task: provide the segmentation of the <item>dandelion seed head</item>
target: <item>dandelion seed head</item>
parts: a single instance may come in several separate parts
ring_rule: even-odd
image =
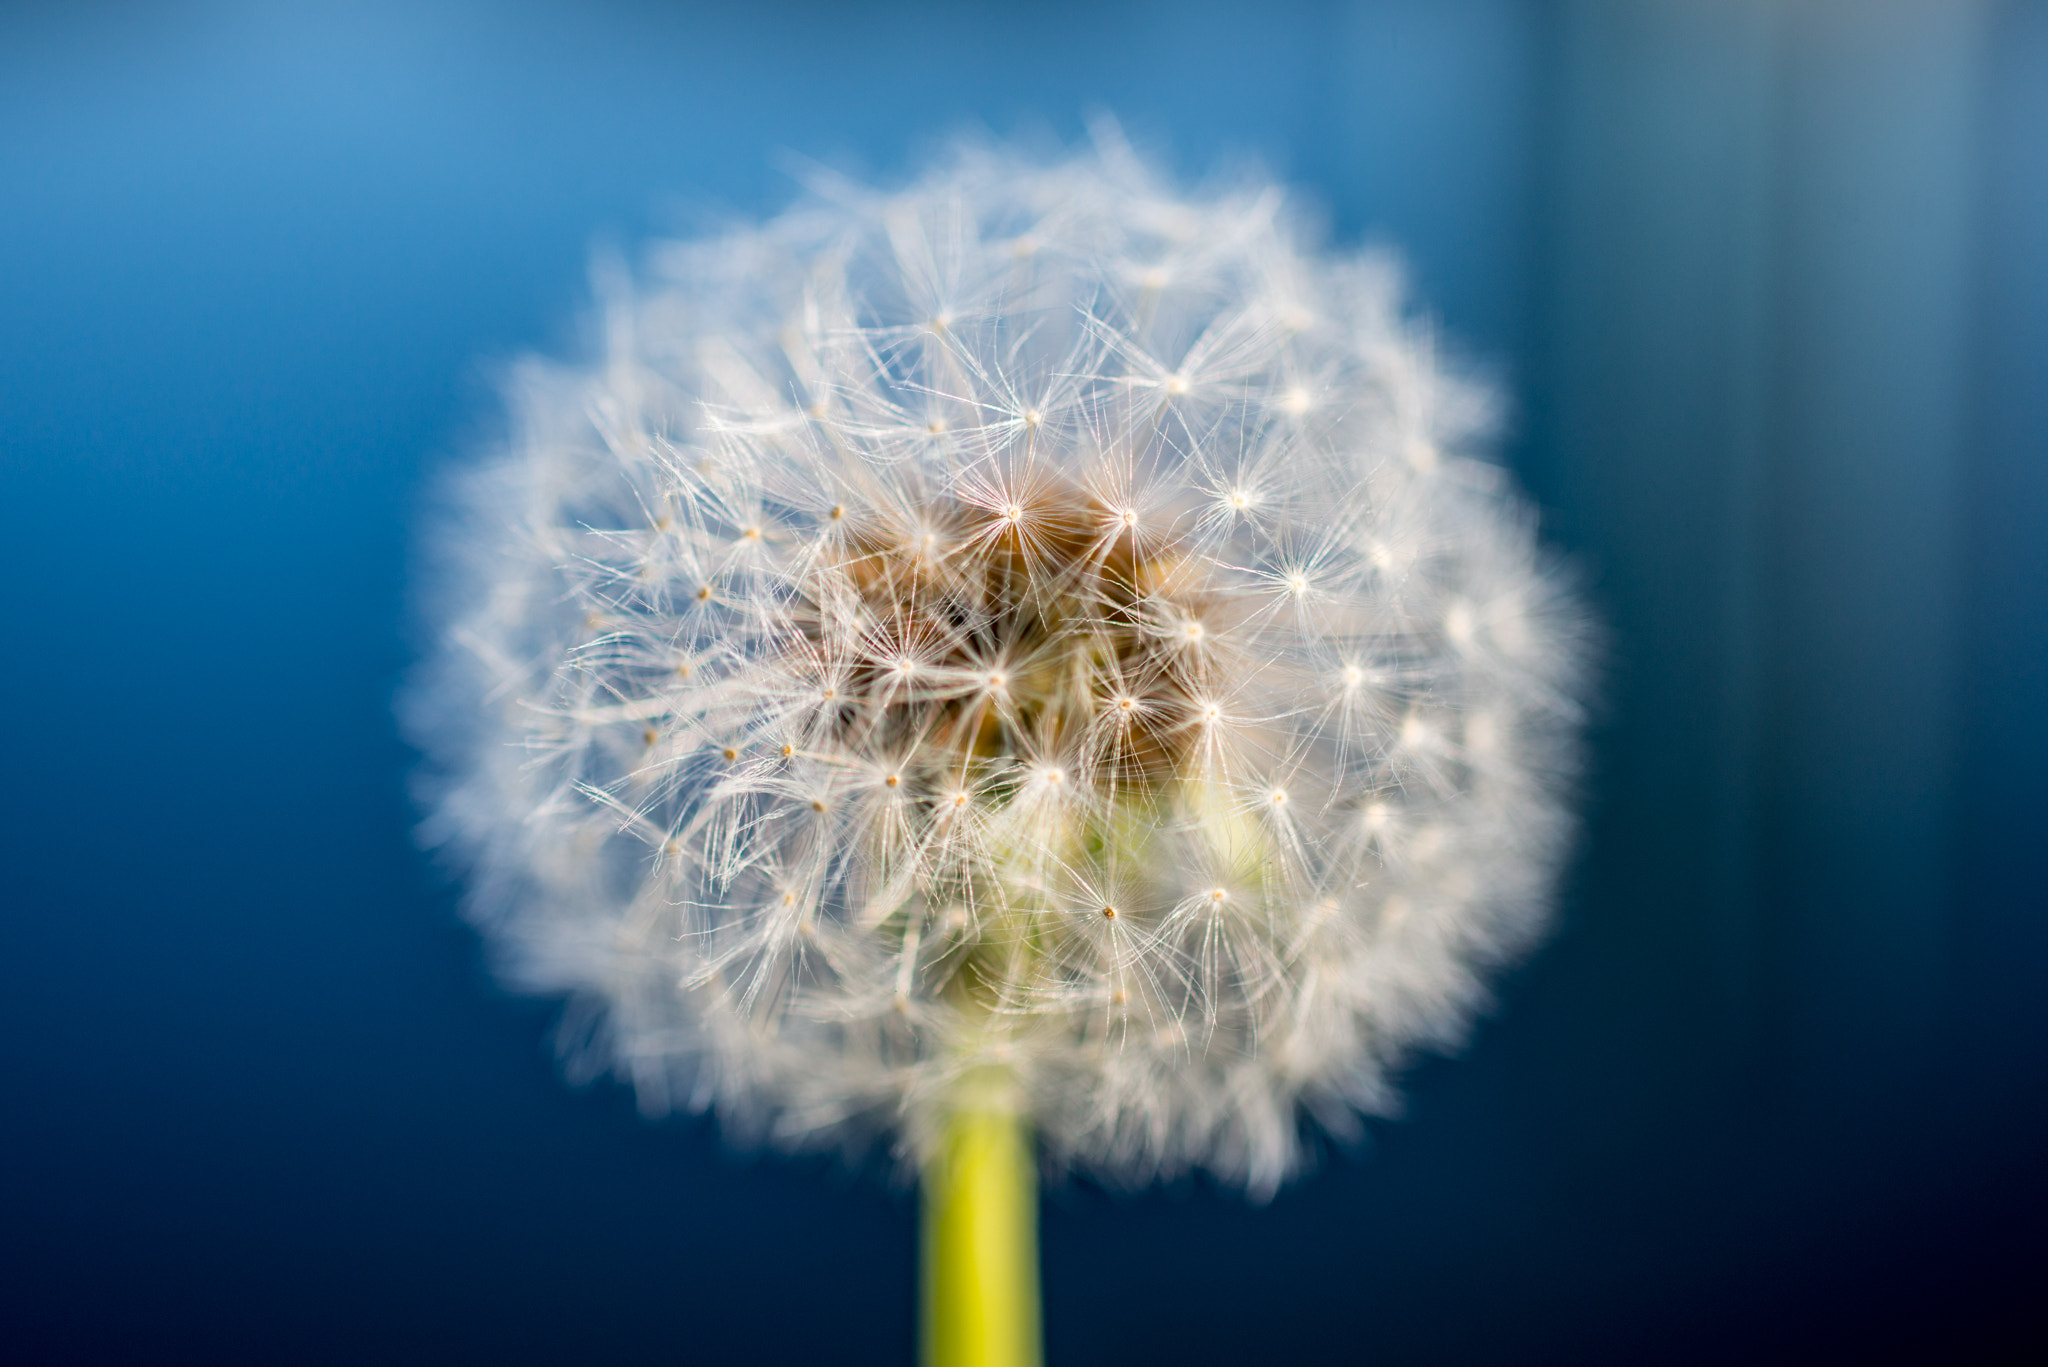
[[[1269,185],[1184,194],[1119,149],[1036,163],[1002,147],[963,147],[899,195],[836,193],[758,226],[656,248],[639,280],[605,298],[607,351],[582,365],[527,365],[515,383],[515,436],[466,481],[441,648],[408,698],[409,728],[430,757],[430,831],[468,866],[471,908],[522,988],[581,997],[604,1024],[582,1046],[634,1083],[647,1106],[713,1108],[738,1131],[801,1146],[884,1134],[915,1159],[955,1078],[1003,1068],[1055,1161],[1128,1183],[1200,1168],[1265,1195],[1301,1162],[1300,1118],[1383,1109],[1390,1070],[1471,1014],[1473,974],[1533,941],[1563,837],[1582,671],[1581,622],[1503,478],[1475,476],[1483,394],[1440,367],[1425,330],[1400,313],[1384,262],[1311,252]]]

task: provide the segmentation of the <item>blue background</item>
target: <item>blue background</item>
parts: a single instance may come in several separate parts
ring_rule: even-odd
[[[417,510],[434,474],[495,430],[494,373],[522,350],[574,351],[590,249],[785,203],[779,148],[888,176],[965,124],[1078,136],[1084,110],[1103,106],[1188,172],[1255,155],[1321,203],[1339,240],[1393,240],[1455,345],[1514,394],[1511,458],[1600,603],[1613,639],[1585,839],[1554,942],[1503,986],[1501,1010],[1464,1057],[1414,1071],[1409,1115],[1258,1210],[1198,1184],[1127,1198],[1072,1186],[1048,1195],[1044,1232],[1049,1354],[1056,1364],[1358,1360],[1410,1363],[1979,1358],[2023,1335],[2040,1345],[2048,1082],[2048,6],[1964,0],[1619,0],[1130,4],[153,6],[88,2],[0,9],[0,602],[0,1353],[20,1362],[907,1361],[912,1352],[913,1200],[827,1163],[731,1154],[704,1121],[644,1124],[620,1087],[565,1088],[548,1050],[552,1006],[499,994],[447,883],[416,850],[390,701],[413,652],[406,571]]]

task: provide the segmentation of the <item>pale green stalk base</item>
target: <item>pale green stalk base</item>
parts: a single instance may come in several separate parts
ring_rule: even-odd
[[[1035,1167],[1032,1141],[1023,1118],[1009,1110],[968,1107],[956,1111],[946,1122],[939,1150],[923,1175],[922,1244],[923,1271],[922,1358],[923,1367],[1042,1367]]]

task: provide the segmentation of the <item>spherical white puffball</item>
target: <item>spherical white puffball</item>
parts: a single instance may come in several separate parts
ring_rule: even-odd
[[[1538,931],[1570,818],[1561,802],[1576,736],[1584,619],[1549,570],[1502,471],[1475,458],[1494,408],[1487,391],[1443,372],[1386,259],[1311,251],[1269,183],[1187,195],[1104,136],[1089,154],[1046,162],[1000,147],[960,147],[899,194],[829,184],[768,224],[658,248],[638,282],[611,288],[596,360],[518,370],[510,440],[462,481],[439,535],[438,649],[408,699],[408,727],[428,756],[429,831],[468,871],[471,910],[516,986],[571,996],[572,1053],[629,1079],[649,1111],[711,1109],[744,1133],[795,1147],[889,1135],[915,1160],[962,1089],[998,1079],[1058,1163],[1124,1184],[1200,1168],[1263,1195],[1299,1165],[1306,1117],[1340,1133],[1393,1103],[1387,1073],[1415,1046],[1454,1046],[1482,998],[1482,977]]]

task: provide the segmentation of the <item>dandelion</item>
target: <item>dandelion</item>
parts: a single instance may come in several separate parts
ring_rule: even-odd
[[[1493,413],[1488,393],[1442,370],[1384,258],[1314,254],[1270,185],[1180,194],[1104,132],[1090,154],[1038,163],[1003,148],[963,148],[896,194],[830,184],[768,224],[659,249],[641,282],[607,287],[603,354],[586,366],[529,365],[517,375],[512,439],[461,486],[440,652],[409,705],[410,727],[433,761],[430,829],[471,871],[470,907],[519,987],[574,997],[576,1065],[617,1070],[649,1111],[714,1110],[733,1132],[787,1146],[854,1145],[879,1135],[926,1172],[932,1343],[980,1333],[1030,1348],[1030,1138],[1051,1165],[1136,1184],[1198,1168],[1264,1197],[1300,1166],[1305,1123],[1342,1135],[1394,1103],[1388,1076],[1414,1048],[1452,1046],[1482,999],[1484,974],[1536,934],[1568,819],[1558,798],[1576,733],[1581,618],[1539,555],[1530,517],[1477,452]],[[961,1328],[977,1282],[1008,1276],[1014,1289],[976,1303],[1011,1327]]]

